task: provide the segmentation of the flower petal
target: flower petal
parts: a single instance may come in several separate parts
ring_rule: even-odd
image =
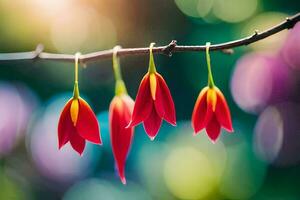
[[[207,92],[207,107],[211,108],[213,111],[214,112],[215,112],[217,100],[216,88],[216,87],[212,88],[209,88]]]
[[[130,127],[135,126],[140,123],[144,120],[148,118],[148,117],[151,112],[153,104],[152,102],[153,102],[151,95],[150,88],[149,73],[147,73],[143,78],[139,87],[137,95],[134,106],[132,117],[130,122],[127,127]]]
[[[85,141],[80,135],[79,136],[77,132],[73,132],[70,136],[70,143],[74,150],[80,154],[78,155],[82,155],[83,152],[85,147]]]
[[[219,123],[217,119],[215,114],[214,114],[211,119],[208,123],[206,127],[206,130],[207,134],[212,141],[214,144],[215,142],[219,136],[220,134],[220,128],[221,128]]]
[[[162,118],[158,115],[155,109],[152,109],[152,111],[148,118],[144,121],[144,128],[147,134],[150,138],[152,140],[154,140],[157,134],[162,122]]]
[[[207,123],[206,117],[207,113],[207,95],[208,87],[206,87],[202,89],[197,99],[193,110],[192,117],[192,125],[195,134],[197,133],[205,127]]]
[[[132,141],[133,137],[134,127],[126,128],[126,127],[129,122],[131,118],[132,111],[133,105],[133,101],[128,95],[120,97],[114,97],[110,105],[109,113],[110,117],[110,128],[112,148],[118,171],[118,173],[123,184],[126,184],[125,172],[125,168],[126,160]]]
[[[74,126],[76,126],[77,121],[79,112],[79,100],[77,99],[73,99],[71,104],[70,111],[71,119],[72,121]]]
[[[75,127],[73,125],[70,114],[70,109],[72,101],[72,99],[70,99],[66,104],[63,109],[60,116],[58,124],[58,143],[59,149],[63,146],[69,141],[69,137],[72,133],[72,132],[76,131]]]
[[[93,143],[98,144],[102,144],[102,142],[100,136],[100,132],[98,122],[96,117],[94,113],[86,101],[81,98],[79,98],[79,111],[77,123],[76,127],[78,132],[81,137]]]
[[[221,91],[218,88],[217,91],[217,100],[216,111],[215,111],[217,119],[223,128],[224,128],[229,132],[233,132],[233,129],[232,124],[230,111],[225,98]]]
[[[175,126],[176,124],[176,119],[175,106],[169,89],[165,81],[162,76],[158,73],[156,73],[157,79],[157,83],[156,100],[154,101],[156,110],[159,116],[164,119],[169,123]]]
[[[149,73],[150,89],[152,99],[155,100],[156,94],[157,82],[156,78],[156,74],[154,73]]]

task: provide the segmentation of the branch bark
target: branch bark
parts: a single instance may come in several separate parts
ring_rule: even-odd
[[[210,48],[211,51],[222,51],[225,53],[233,53],[232,49],[238,47],[251,44],[268,37],[273,35],[286,29],[290,29],[294,27],[297,22],[300,21],[300,12],[295,15],[287,18],[279,24],[273,27],[262,32],[255,31],[254,34],[247,37],[236,40],[218,44],[211,45]],[[48,60],[65,61],[74,62],[75,55],[67,54],[63,54],[51,53],[43,52],[43,45],[39,44],[35,50],[30,52],[8,53],[0,53],[0,61],[25,60],[30,60],[41,59]],[[161,54],[165,55],[170,56],[175,52],[190,52],[205,51],[206,45],[192,46],[177,45],[177,40],[172,40],[168,45],[164,46],[154,47],[152,52],[156,54]],[[84,54],[80,56],[79,60],[81,64],[99,60],[111,58],[113,54],[113,49]],[[123,48],[118,51],[117,55],[121,57],[125,56],[138,55],[144,55],[149,54],[149,50],[148,46],[143,48]]]

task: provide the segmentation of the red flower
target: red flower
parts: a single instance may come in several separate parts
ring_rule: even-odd
[[[74,97],[68,101],[63,110],[60,116],[58,127],[58,136],[59,150],[63,146],[69,141],[74,150],[78,152],[81,156],[85,147],[85,140],[89,141],[96,144],[102,144],[100,134],[98,123],[95,115],[90,107],[86,101],[79,97],[74,99]]]
[[[114,157],[116,161],[116,165],[118,170],[118,173],[123,184],[126,184],[125,172],[125,168],[126,160],[132,142],[134,131],[134,127],[126,128],[126,127],[130,121],[134,104],[134,101],[126,94],[121,94],[123,95],[118,95],[114,97],[110,105],[109,112],[110,132],[111,136],[111,140]]]
[[[132,118],[128,126],[129,127],[135,126],[142,122],[143,122],[144,128],[151,140],[155,138],[161,125],[162,119],[173,125],[176,125],[176,120],[174,103],[168,87],[164,79],[159,73],[155,72],[148,72],[143,78],[139,87],[133,111]]]
[[[200,93],[195,104],[192,116],[192,124],[195,134],[196,134],[205,127],[207,134],[212,141],[215,142],[219,136],[220,132],[221,126],[229,132],[233,132],[230,111],[227,104],[226,100],[221,91],[215,86],[211,87],[205,87]]]

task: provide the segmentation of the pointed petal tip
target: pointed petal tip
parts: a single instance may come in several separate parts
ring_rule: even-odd
[[[228,133],[234,133],[234,129],[232,128],[226,131],[230,132]]]
[[[150,135],[149,137],[152,142],[153,140],[154,142],[154,140],[156,136],[151,137]]]
[[[123,185],[126,185],[127,183],[126,178],[124,177],[122,177],[120,178]]]
[[[75,150],[77,154],[81,157],[83,156],[83,150],[82,152],[78,151]]]
[[[212,139],[211,140],[212,144],[216,144],[217,141]]]
[[[177,122],[176,121],[174,122],[169,122],[172,126],[176,127],[177,126]]]

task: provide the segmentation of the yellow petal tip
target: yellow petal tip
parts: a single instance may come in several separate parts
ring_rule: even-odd
[[[150,73],[149,78],[150,76],[149,80],[150,78],[150,88],[152,99],[155,100],[156,92],[157,82],[155,73]]]
[[[78,119],[79,109],[79,101],[78,99],[74,99],[71,104],[70,111],[71,119],[74,125],[75,127]]]

